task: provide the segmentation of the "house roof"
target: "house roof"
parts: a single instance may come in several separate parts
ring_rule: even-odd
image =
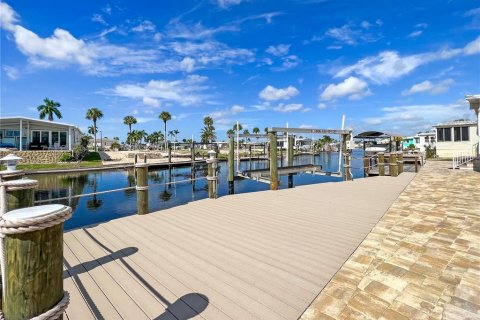
[[[441,127],[460,126],[475,126],[477,125],[477,121],[462,119],[458,119],[460,120],[449,121],[451,122],[440,123],[432,127]]]
[[[7,122],[14,122],[22,120],[26,120],[27,121],[45,125],[63,126],[70,127],[78,127],[75,125],[69,124],[52,121],[37,119],[26,117],[16,116],[14,117],[0,117],[0,124]]]

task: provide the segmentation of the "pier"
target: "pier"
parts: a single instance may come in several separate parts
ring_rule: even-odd
[[[375,177],[347,182],[317,184],[275,191],[266,191],[226,196],[215,200],[207,199],[149,214],[131,216],[66,232],[64,236],[64,286],[71,296],[71,303],[66,313],[69,319],[189,319],[195,317],[202,319],[298,319],[355,250],[416,174],[404,173],[397,177]]]

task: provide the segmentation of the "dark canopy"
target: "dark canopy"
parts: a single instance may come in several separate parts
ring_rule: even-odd
[[[355,136],[354,137],[354,138],[363,139],[369,139],[384,138],[388,138],[401,137],[401,135],[388,133],[377,131],[366,131],[361,133],[360,133]]]

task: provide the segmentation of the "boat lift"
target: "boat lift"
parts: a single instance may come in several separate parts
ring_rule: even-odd
[[[268,128],[268,135],[261,135],[263,139],[267,136],[269,140],[270,160],[270,168],[239,171],[239,165],[240,161],[239,154],[239,145],[237,142],[237,161],[236,176],[243,178],[253,179],[257,181],[269,183],[271,190],[278,190],[278,179],[279,175],[288,175],[289,179],[289,187],[293,187],[293,175],[301,173],[309,173],[317,175],[325,175],[329,176],[334,175],[342,176],[341,166],[342,158],[342,153],[348,154],[347,151],[351,146],[352,130],[344,129],[344,116],[342,122],[342,129],[329,129],[272,127]],[[324,171],[322,167],[313,163],[305,165],[293,165],[293,160],[294,136],[289,134],[337,134],[341,136],[341,146],[339,155],[338,170],[334,172]],[[286,135],[287,139],[287,166],[278,167],[277,156],[277,133],[282,133]],[[233,182],[234,178],[233,169],[233,149],[234,145],[233,136],[230,136],[229,165],[229,179],[233,193]],[[346,156],[343,175],[345,180],[351,180],[350,163],[350,158]],[[260,135],[242,135],[237,132],[237,140],[243,136],[256,137]]]

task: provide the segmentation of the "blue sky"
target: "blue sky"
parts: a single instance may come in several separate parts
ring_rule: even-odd
[[[105,115],[98,125],[104,136],[125,138],[127,130],[121,118],[133,114],[140,122],[133,127],[151,132],[164,128],[157,116],[166,109],[175,117],[167,126],[180,131],[180,138],[198,137],[204,115],[213,116],[220,140],[237,119],[245,128],[279,126],[335,128],[340,126],[342,113],[346,115],[346,125],[359,132],[370,128],[408,134],[427,129],[440,121],[474,117],[464,99],[465,94],[480,94],[480,6],[474,1],[390,1],[381,3],[372,1],[300,1],[213,0],[199,1],[25,1],[1,2],[1,115],[39,117],[36,108],[46,96],[61,103],[62,122],[73,123],[84,129],[91,125],[84,115],[89,107],[99,107]]]

